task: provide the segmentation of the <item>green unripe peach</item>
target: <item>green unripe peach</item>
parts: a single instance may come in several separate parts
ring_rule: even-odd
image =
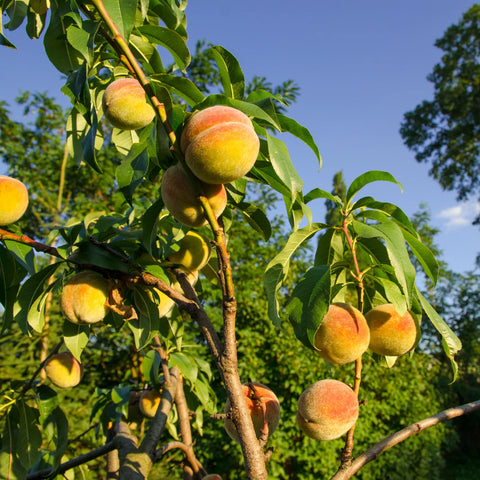
[[[28,192],[26,187],[23,183],[16,179],[8,176],[0,175],[0,226],[5,226],[14,223],[22,217],[28,206]]]
[[[175,218],[178,221],[192,228],[204,226],[207,222],[203,208],[193,189],[187,174],[179,163],[168,168],[163,175],[161,186],[161,196],[166,207]],[[215,185],[199,182],[204,194],[208,200],[216,217],[220,216],[226,207],[227,201],[226,191],[224,186],[220,184]]]
[[[139,408],[141,412],[145,417],[150,419],[154,418],[157,410],[160,404],[161,398],[161,393],[156,390],[149,390],[144,392],[140,395],[139,404]]]
[[[417,327],[415,321],[412,316],[408,311],[402,316],[398,313],[393,304],[385,304],[376,307],[369,311],[365,316],[370,329],[370,341],[369,348],[374,352],[381,355],[392,356],[399,356],[404,354],[411,350],[415,344],[417,336]]]
[[[360,357],[367,350],[370,339],[370,332],[365,318],[362,313],[353,306],[343,303],[333,303],[329,308],[314,336],[314,346],[318,354],[330,363],[338,364],[342,364],[354,361]]]
[[[123,130],[133,130],[141,128],[151,123],[154,118],[155,114],[153,107],[147,102],[145,92],[142,86],[136,79],[130,78],[122,78],[116,80],[109,84],[104,93],[102,101],[104,115],[113,126]]]
[[[297,413],[297,423],[304,433],[311,438],[318,440],[331,440],[339,438],[343,435],[356,423],[359,412],[359,406],[357,397],[351,388],[338,380],[326,379],[315,383],[306,389],[300,396],[298,400]]]
[[[280,417],[280,403],[274,392],[266,386],[256,382],[251,382],[251,384],[247,383],[243,384],[243,392],[245,396],[248,408],[254,427],[257,438],[260,438],[263,428],[264,430],[266,420],[268,427],[268,437],[273,434],[278,425]],[[240,439],[233,421],[227,416],[224,423],[225,429],[227,433],[235,442],[240,443]],[[229,412],[231,408],[231,404],[228,399],[225,406],[225,413]],[[248,386],[253,384],[254,391]]]
[[[108,312],[107,299],[108,301],[109,286],[108,281],[99,274],[92,271],[82,271],[69,278],[65,284],[61,295],[60,302],[62,310],[69,321],[76,324],[92,324],[102,321]]]
[[[234,108],[226,106],[213,106],[195,113],[185,126],[181,136],[181,148],[185,155],[185,160],[188,166],[197,177],[204,182],[214,184],[225,184],[243,177],[254,165],[259,152],[260,142],[250,119],[242,112]]]
[[[210,257],[211,252],[211,248],[210,246],[201,235],[193,231],[188,231],[180,241],[180,246],[179,250],[169,255],[168,260],[173,263],[181,265],[182,268],[188,271],[194,271],[202,269],[207,263]]]
[[[46,362],[44,369],[47,377],[56,387],[65,388],[73,387],[79,384],[83,375],[83,367],[73,355],[68,350],[54,355]]]

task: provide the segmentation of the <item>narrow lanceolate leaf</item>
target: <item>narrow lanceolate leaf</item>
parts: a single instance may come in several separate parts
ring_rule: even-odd
[[[159,369],[161,360],[159,353],[155,350],[149,350],[143,358],[142,363],[142,371],[145,378],[145,381],[157,388],[161,387],[160,386],[159,378]]]
[[[351,184],[348,189],[346,196],[346,202],[347,204],[351,203],[352,199],[356,193],[362,189],[366,185],[373,182],[380,181],[386,181],[394,183],[398,185],[403,192],[403,187],[390,173],[382,171],[368,171],[356,178]]]
[[[16,303],[14,308],[15,318],[23,333],[28,335],[30,332],[30,328],[28,320],[31,309],[39,305],[36,305],[36,301],[41,297],[45,290],[44,287],[45,283],[56,270],[59,266],[61,262],[59,262],[48,266],[28,279],[21,287],[18,294]]]
[[[462,345],[460,340],[430,304],[417,288],[415,294],[418,298],[423,309],[434,326],[440,334],[442,338],[442,345],[445,352],[451,363],[453,374],[452,383],[458,378],[458,366],[454,358],[454,356],[461,350]]]
[[[315,188],[306,194],[304,198],[305,203],[309,203],[311,201],[316,199],[323,198],[330,200],[340,207],[343,207],[343,203],[341,199],[337,196],[330,193],[319,188]]]
[[[303,182],[296,170],[291,160],[287,147],[282,141],[271,135],[267,134],[268,151],[270,160],[274,169],[278,176],[289,189],[292,199],[296,199],[297,193],[301,192],[303,186]]]
[[[12,43],[0,32],[0,45],[14,49],[16,49],[16,46]]]
[[[226,96],[242,100],[244,98],[245,90],[245,79],[239,63],[233,54],[221,46],[213,46],[211,51],[218,67],[224,92]]]
[[[170,52],[179,68],[183,70],[187,67],[191,59],[190,53],[184,39],[176,31],[163,27],[152,25],[145,25],[137,28],[139,32],[152,42],[165,48]]]
[[[169,362],[173,366],[177,366],[180,370],[183,376],[189,380],[194,384],[197,380],[198,374],[198,367],[191,357],[188,356],[181,352],[173,352],[169,358]]]
[[[117,27],[122,37],[128,41],[129,37],[134,25],[136,12],[136,0],[103,0],[103,3],[109,15]]]
[[[415,270],[411,262],[406,246],[402,231],[397,225],[393,223],[373,225],[368,225],[358,221],[354,220],[353,225],[354,230],[360,237],[371,238],[381,238],[385,241],[385,245],[390,263],[394,270],[397,279],[403,290],[407,304],[410,308],[415,277]]]
[[[409,231],[402,230],[404,237],[412,252],[422,266],[425,272],[430,279],[436,284],[438,278],[439,270],[439,265],[434,255],[428,247],[424,244],[415,236],[408,232]]]
[[[19,422],[18,426],[16,451],[21,464],[24,468],[29,469],[34,465],[39,455],[39,451],[42,441],[41,434],[38,425],[38,420],[39,414],[38,410],[28,406],[24,401],[20,400],[16,404],[19,415]]]
[[[143,180],[148,168],[149,163],[148,158],[148,153],[146,145],[140,144],[134,144],[128,156],[117,168],[115,174],[119,189],[120,189],[128,203],[132,204],[134,191]]]
[[[269,220],[265,213],[258,207],[252,204],[245,202],[240,202],[237,206],[241,213],[246,219],[250,226],[263,235],[264,240],[266,241],[270,238],[272,231],[271,225]]]
[[[279,290],[288,273],[290,258],[301,245],[304,242],[320,230],[328,227],[328,225],[317,223],[313,223],[291,234],[285,246],[282,250],[267,266],[264,276],[264,285],[266,290],[268,302],[268,312],[270,320],[276,325],[280,325],[281,320],[279,314],[279,306],[277,296]]]
[[[220,105],[230,106],[239,109],[248,116],[257,119],[271,127],[281,132],[281,127],[277,121],[264,110],[258,106],[254,104],[233,98],[230,98],[224,95],[214,94],[215,95],[210,95],[200,104],[196,106],[200,109],[203,109],[211,106]]]
[[[51,14],[50,22],[44,37],[44,46],[48,57],[52,63],[61,73],[68,74],[78,69],[83,61],[83,55],[71,45],[67,39],[67,29],[70,25],[75,24],[75,15],[79,14],[71,11],[69,2],[61,2],[58,0],[52,0],[50,12]]]
[[[157,74],[150,77],[153,83],[159,83],[166,86],[188,103],[192,107],[203,101],[205,96],[192,81],[186,78],[167,74]]]
[[[303,344],[310,348],[314,349],[314,335],[328,310],[331,298],[330,295],[330,269],[328,265],[322,265],[310,269],[300,281],[295,288],[286,310],[297,337]]]
[[[319,170],[322,166],[322,158],[319,151],[318,147],[315,142],[309,130],[291,118],[281,114],[277,114],[282,130],[290,133],[295,136],[301,140],[311,148],[318,160],[319,164]]]

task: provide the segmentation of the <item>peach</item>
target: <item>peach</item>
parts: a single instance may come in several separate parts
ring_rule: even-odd
[[[68,350],[54,355],[48,360],[44,367],[47,378],[56,386],[62,388],[66,388],[73,387],[79,384],[83,375],[83,367],[73,355]]]
[[[163,175],[161,186],[161,196],[166,207],[175,218],[178,221],[192,228],[204,226],[207,222],[203,208],[193,189],[193,187],[187,174],[179,163],[168,168]],[[227,201],[226,191],[224,186],[220,184],[214,185],[200,182],[200,186],[209,202],[216,217],[220,216],[226,207]]]
[[[14,178],[0,174],[0,226],[6,226],[19,220],[25,212],[28,206],[28,192],[26,186],[20,181]]]
[[[417,336],[417,327],[415,321],[412,316],[408,311],[402,316],[398,313],[393,304],[385,304],[376,307],[369,311],[365,316],[370,329],[370,341],[369,348],[374,352],[381,355],[394,356],[399,356],[405,354],[414,347]]]
[[[145,417],[150,419],[154,418],[157,410],[160,404],[161,398],[161,393],[156,390],[147,390],[140,395],[139,404],[139,408],[141,412]]]
[[[272,435],[278,425],[280,417],[280,404],[278,399],[274,392],[266,386],[256,382],[252,382],[243,384],[243,392],[246,398],[247,404],[253,423],[257,438],[260,437],[266,421],[268,426],[268,436]],[[238,444],[240,440],[233,420],[227,417],[224,423],[225,429],[227,433]],[[225,413],[229,412],[232,407],[228,399],[225,406]],[[253,385],[253,391],[249,385]],[[265,410],[265,418],[264,413],[263,406]]]
[[[61,309],[69,321],[76,324],[91,324],[99,322],[107,315],[108,311],[107,303],[109,290],[109,282],[99,274],[92,271],[82,271],[69,278],[65,284],[60,299]]]
[[[329,308],[314,336],[314,346],[320,356],[331,363],[338,364],[342,364],[354,361],[360,357],[367,350],[370,339],[370,332],[365,318],[361,312],[354,307],[344,303],[333,303]]]
[[[242,177],[253,167],[259,152],[260,142],[250,119],[242,112],[234,108],[226,106],[213,106],[195,113],[187,123],[181,135],[181,148],[185,155],[185,160],[188,166],[197,177],[204,182],[212,184],[222,184],[229,183]]]
[[[357,397],[351,388],[342,382],[331,379],[326,379],[315,383],[306,389],[300,396],[298,400],[297,411],[297,423],[304,433],[309,437],[318,440],[331,440],[339,438],[347,432],[356,423],[359,412],[359,406]]]
[[[167,260],[175,264],[179,264],[184,269],[188,271],[194,271],[202,269],[207,263],[211,254],[211,247],[201,235],[193,231],[188,231],[184,237],[180,241],[180,247],[178,251],[174,252],[168,256]]]
[[[155,112],[152,106],[147,102],[145,92],[138,80],[131,78],[123,78],[115,80],[109,84],[104,93],[102,101],[103,109],[105,116],[111,124],[113,126],[123,130],[135,130],[146,126],[154,120]]]

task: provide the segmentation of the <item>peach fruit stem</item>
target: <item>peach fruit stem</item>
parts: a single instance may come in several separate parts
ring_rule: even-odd
[[[172,145],[173,152],[177,159],[181,156],[177,143],[177,138],[168,119],[164,104],[160,102],[156,96],[150,83],[138,62],[133,54],[126,41],[122,36],[116,25],[109,15],[102,1],[103,0],[92,0],[92,3],[112,34],[112,40],[118,47],[125,57],[143,88],[150,99],[155,110],[169,138]]]
[[[336,473],[330,480],[346,480],[350,478],[365,465],[378,457],[382,453],[412,436],[426,429],[434,426],[440,423],[456,418],[460,416],[469,414],[480,410],[480,400],[445,410],[427,418],[414,423],[403,429],[390,435],[374,445],[356,458],[350,465],[342,467]]]

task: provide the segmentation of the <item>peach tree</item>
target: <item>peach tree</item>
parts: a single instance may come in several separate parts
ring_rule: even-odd
[[[16,197],[24,187],[11,177],[0,177],[0,254],[0,301],[3,306],[2,327],[5,332],[15,323],[30,339],[50,328],[44,318],[50,301],[58,301],[65,316],[61,338],[21,386],[2,399],[3,432],[0,455],[2,478],[52,478],[101,456],[107,456],[107,473],[122,479],[148,479],[156,462],[173,449],[181,450],[183,478],[209,478],[195,451],[193,434],[201,434],[203,415],[214,414],[223,420],[229,436],[241,445],[247,479],[268,478],[269,439],[281,418],[281,407],[273,389],[261,384],[262,378],[243,379],[239,377],[235,323],[237,311],[235,269],[241,267],[241,255],[228,249],[238,215],[268,241],[273,231],[267,213],[249,199],[249,185],[255,184],[281,195],[291,231],[284,247],[265,267],[264,282],[270,320],[278,327],[288,319],[300,343],[319,354],[319,362],[352,363],[353,388],[334,379],[319,379],[299,397],[298,430],[320,441],[346,436],[340,466],[333,478],[348,478],[387,448],[436,423],[480,408],[479,402],[441,413],[395,434],[354,459],[353,454],[355,424],[362,419],[358,400],[362,377],[362,357],[369,347],[379,359],[392,368],[398,356],[413,352],[421,337],[421,319],[431,322],[441,335],[444,351],[451,362],[454,380],[458,374],[454,357],[461,343],[416,286],[413,256],[433,283],[438,278],[438,263],[399,206],[358,194],[372,182],[385,181],[402,188],[389,172],[368,171],[353,181],[342,198],[317,188],[307,193],[279,133],[291,134],[310,147],[313,160],[321,164],[320,152],[308,129],[283,113],[281,96],[259,89],[246,95],[244,76],[235,55],[218,45],[210,48],[222,83],[222,92],[207,95],[184,73],[191,59],[187,45],[186,0],[94,0],[83,2],[5,0],[2,5],[6,29],[15,30],[26,20],[26,33],[33,39],[42,34],[47,57],[67,79],[62,90],[73,104],[65,128],[65,154],[80,168],[102,173],[101,151],[106,138],[116,147],[119,162],[112,187],[124,196],[110,211],[92,197],[96,209],[81,219],[62,211],[45,242],[24,234],[16,223],[26,208]],[[128,333],[142,363],[142,378],[99,393],[90,418],[101,417],[100,446],[84,455],[64,461],[70,423],[58,399],[58,388],[72,388],[91,365],[81,365],[82,357],[104,330]],[[182,341],[186,330],[195,329],[208,347],[227,396],[226,408],[218,413],[211,384],[213,374],[206,362]],[[315,235],[319,236],[314,262],[290,293],[285,286],[292,256]],[[326,198],[339,208],[341,222],[332,225],[315,221],[309,202]],[[210,282],[220,293],[221,325],[216,325],[206,311],[203,284]],[[141,193],[146,184],[156,189],[153,203]],[[286,311],[281,312],[278,296],[289,296]],[[0,29],[0,43],[13,46]]]

